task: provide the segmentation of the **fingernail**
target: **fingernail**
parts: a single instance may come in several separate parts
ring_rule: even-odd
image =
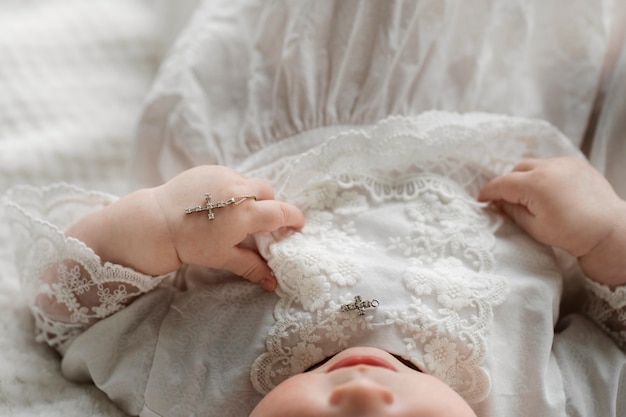
[[[261,285],[265,290],[269,291],[273,291],[276,289],[277,285],[276,281],[269,278],[266,278],[261,281]]]

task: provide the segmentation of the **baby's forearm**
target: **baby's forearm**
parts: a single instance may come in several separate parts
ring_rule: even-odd
[[[579,264],[587,276],[593,280],[613,287],[622,285],[626,285],[626,208],[622,220],[617,221],[610,234],[588,253],[578,259]]]
[[[175,271],[181,265],[171,240],[167,222],[152,189],[143,189],[130,194],[104,208],[81,219],[66,232],[68,236],[77,238],[82,241],[101,257],[102,262],[109,262],[125,266],[148,275],[160,275]]]

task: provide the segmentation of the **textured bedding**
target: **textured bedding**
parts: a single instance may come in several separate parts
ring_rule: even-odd
[[[17,183],[43,184],[64,181],[115,193],[124,193],[128,157],[136,121],[144,98],[158,67],[158,63],[176,28],[177,16],[184,18],[186,2],[179,2],[175,14],[170,12],[170,4],[162,1],[122,0],[96,0],[87,2],[76,0],[35,1],[3,0],[0,4],[0,193]],[[21,294],[13,264],[8,226],[0,221],[0,415],[23,416],[124,416],[96,387],[71,383],[61,376],[58,359],[53,351],[35,342],[32,335],[33,324]],[[166,15],[169,23],[164,25]]]

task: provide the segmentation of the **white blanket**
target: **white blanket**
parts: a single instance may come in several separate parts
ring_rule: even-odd
[[[0,4],[0,194],[17,183],[44,184],[59,181],[75,183],[88,188],[123,194],[127,183],[126,167],[137,118],[144,98],[171,37],[182,23],[193,2],[181,2],[130,0],[71,0],[39,1],[3,0]],[[12,259],[9,230],[5,222],[0,222],[0,415],[23,416],[124,416],[96,387],[69,382],[61,375],[57,355],[50,349],[33,341],[32,320],[22,297]]]

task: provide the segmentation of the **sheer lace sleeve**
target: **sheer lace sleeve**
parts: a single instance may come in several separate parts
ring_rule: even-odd
[[[589,294],[585,309],[585,313],[609,335],[610,335],[622,350],[626,351],[626,285],[613,288],[586,278],[585,286]]]
[[[44,188],[18,187],[11,190],[3,200],[13,235],[18,273],[36,323],[37,340],[48,344],[63,354],[72,340],[89,326],[121,309],[140,295],[153,289],[165,278],[148,276],[122,266],[109,263],[102,263],[99,257],[81,241],[65,236],[63,231],[81,217],[114,201],[115,197],[101,193],[89,192],[67,185],[61,184]]]

